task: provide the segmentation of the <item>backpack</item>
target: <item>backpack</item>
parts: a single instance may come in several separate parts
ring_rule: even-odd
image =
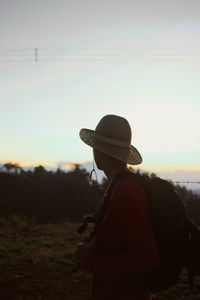
[[[140,181],[143,185],[147,192],[149,197],[149,215],[151,224],[160,254],[161,263],[158,269],[150,272],[149,274],[143,274],[141,277],[141,281],[150,291],[155,292],[163,290],[172,287],[178,280],[184,268],[185,268],[189,281],[191,292],[193,288],[194,279],[196,276],[200,276],[200,228],[187,216],[185,207],[181,198],[175,190],[174,186],[169,182],[158,177],[146,178],[142,175],[133,178]]]

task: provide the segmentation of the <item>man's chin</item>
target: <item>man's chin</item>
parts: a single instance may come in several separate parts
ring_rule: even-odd
[[[102,170],[101,171],[103,170],[101,166],[97,165],[98,170]]]
[[[100,164],[96,162],[95,162],[98,169],[99,170],[103,170],[102,166]]]

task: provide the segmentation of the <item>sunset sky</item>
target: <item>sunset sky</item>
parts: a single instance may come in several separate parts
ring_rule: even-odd
[[[157,0],[152,1],[146,0],[135,1],[131,0],[100,0],[56,0],[0,0],[0,105],[1,109],[0,122],[0,162],[17,162],[23,165],[35,165],[40,164],[55,166],[76,162],[83,163],[92,160],[92,150],[79,140],[79,130],[83,127],[94,129],[101,118],[107,114],[117,114],[127,118],[133,130],[133,143],[143,156],[142,168],[153,171],[195,172],[196,176],[200,176],[200,0]]]

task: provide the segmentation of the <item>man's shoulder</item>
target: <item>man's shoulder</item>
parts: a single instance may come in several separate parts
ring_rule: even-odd
[[[123,178],[116,181],[116,182],[113,188],[113,193],[123,193],[121,194],[128,193],[144,193],[144,188],[141,183],[134,178]]]

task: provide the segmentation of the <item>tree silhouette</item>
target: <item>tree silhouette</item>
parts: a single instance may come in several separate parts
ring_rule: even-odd
[[[82,220],[82,215],[95,213],[101,202],[103,195],[109,182],[104,178],[101,184],[95,182],[89,180],[89,174],[86,170],[81,168],[79,164],[74,164],[74,169],[68,172],[58,169],[54,172],[47,171],[42,165],[36,167],[32,170],[23,170],[19,165],[10,162],[4,165],[7,172],[0,172],[0,216],[15,215],[28,216],[33,217],[37,220],[45,222],[52,221],[56,222],[61,220],[78,221]],[[190,217],[200,221],[200,201],[194,196],[192,192],[181,186],[174,186],[184,201],[187,211]],[[142,173],[139,169],[135,172],[148,178],[156,177],[156,174],[150,173]]]
[[[40,165],[36,167],[35,167],[33,172],[36,177],[40,177],[46,175],[47,173],[46,169],[41,165]]]
[[[10,162],[9,162],[7,163],[6,163],[3,165],[7,172],[10,173],[11,170],[14,169],[14,165]]]

